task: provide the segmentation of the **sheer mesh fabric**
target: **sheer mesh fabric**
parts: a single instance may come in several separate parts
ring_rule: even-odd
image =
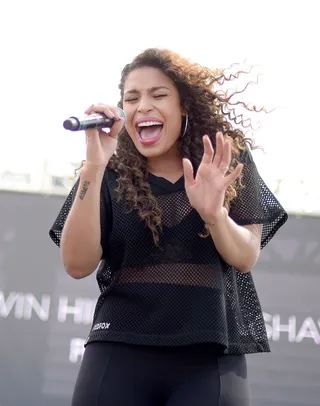
[[[184,189],[183,177],[174,184],[150,174],[149,182],[162,210],[163,231],[160,236],[159,247],[155,246],[151,233],[135,212],[126,214],[124,202],[117,203],[114,190],[117,184],[117,175],[108,171],[108,181],[101,190],[102,214],[107,210],[112,214],[112,222],[100,221],[104,237],[102,241],[104,256],[97,272],[97,279],[101,293],[96,306],[92,328],[87,342],[105,340],[145,345],[175,346],[200,343],[214,343],[220,345],[225,354],[239,354],[270,351],[261,308],[251,273],[243,274],[224,262],[217,251],[211,237],[205,238],[200,236],[204,228],[204,223],[198,214],[190,205]],[[246,151],[241,158],[245,165],[243,180],[245,187],[231,206],[230,215],[238,224],[263,224],[263,235],[261,247],[265,246],[287,218],[286,213],[260,177],[250,154]],[[72,203],[72,195],[66,201],[50,233],[57,244],[65,220]]]
[[[261,244],[261,248],[265,247],[279,229],[287,220],[287,214],[260,176],[249,150],[245,150],[241,156],[241,160],[244,165],[243,172],[243,183],[245,187],[240,192],[238,197],[231,202],[230,216],[238,225],[263,224]]]
[[[79,178],[78,178],[71,190],[64,203],[53,225],[49,231],[49,235],[55,244],[60,247],[61,237],[63,228],[77,193],[78,188],[79,184]],[[111,229],[112,225],[112,220],[109,194],[108,191],[106,173],[102,183],[100,198],[100,213],[101,235],[101,245],[103,249],[107,249],[106,241],[108,232],[107,230],[106,223]],[[103,251],[103,257],[107,254]]]

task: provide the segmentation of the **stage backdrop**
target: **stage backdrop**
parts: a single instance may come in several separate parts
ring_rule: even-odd
[[[98,295],[95,276],[77,282],[66,275],[60,261],[59,250],[48,237],[48,231],[63,201],[63,197],[0,192],[0,406],[66,406],[70,404],[71,396],[83,351],[83,344],[89,331],[93,309]],[[319,303],[320,281],[320,218],[292,216],[287,223],[261,255],[260,261],[253,272],[263,307],[265,320],[272,348],[272,354],[248,355],[249,373],[252,388],[253,406],[320,406],[320,308]]]

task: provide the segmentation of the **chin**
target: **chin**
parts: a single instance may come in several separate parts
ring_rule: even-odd
[[[152,158],[164,155],[167,151],[162,149],[163,148],[137,148],[137,146],[136,145],[137,150],[146,158]]]
[[[146,158],[154,158],[162,156],[169,154],[172,149],[178,148],[177,140],[172,144],[170,141],[168,144],[168,140],[165,135],[166,134],[162,134],[161,138],[156,142],[152,144],[147,145],[143,145],[137,133],[134,133],[134,135],[129,134],[130,137],[139,153]]]
[[[136,136],[134,137],[130,137],[132,140],[134,144],[136,149],[138,150],[140,154],[147,158],[151,158],[163,155],[167,152],[167,150],[161,141],[160,139],[156,144],[145,146],[140,143],[139,138],[138,140]]]

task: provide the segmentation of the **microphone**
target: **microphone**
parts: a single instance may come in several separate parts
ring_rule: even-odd
[[[74,131],[78,131],[95,128],[111,128],[115,121],[115,119],[107,117],[105,114],[101,113],[93,113],[95,114],[79,116],[81,117],[72,116],[63,122],[63,127],[67,130]],[[124,119],[126,123],[126,114],[122,109],[118,108],[120,114]]]

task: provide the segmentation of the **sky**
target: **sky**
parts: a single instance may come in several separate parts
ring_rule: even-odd
[[[68,116],[80,114],[91,104],[99,102],[116,104],[119,96],[118,84],[122,67],[141,51],[149,47],[166,47],[210,68],[225,68],[234,63],[256,64],[255,74],[264,73],[259,78],[259,85],[251,86],[244,99],[275,110],[272,114],[259,114],[260,129],[254,134],[257,144],[263,146],[265,152],[255,151],[254,156],[261,175],[273,189],[277,179],[284,179],[281,195],[287,207],[292,210],[319,211],[320,194],[317,190],[319,183],[316,168],[320,147],[320,136],[317,120],[319,107],[318,102],[320,89],[318,46],[320,35],[317,0],[293,1],[282,0],[272,1],[206,1],[200,0],[196,2],[170,1],[153,2],[144,0],[115,2],[96,0],[87,1],[63,0],[48,1],[32,0],[13,0],[0,3],[0,39],[1,51],[0,74],[0,107],[2,122],[0,130],[0,174],[7,169],[31,173],[35,179],[41,179],[45,162],[50,169],[59,172],[68,171],[68,165],[85,159],[84,132],[72,133],[63,129],[62,123]]]

